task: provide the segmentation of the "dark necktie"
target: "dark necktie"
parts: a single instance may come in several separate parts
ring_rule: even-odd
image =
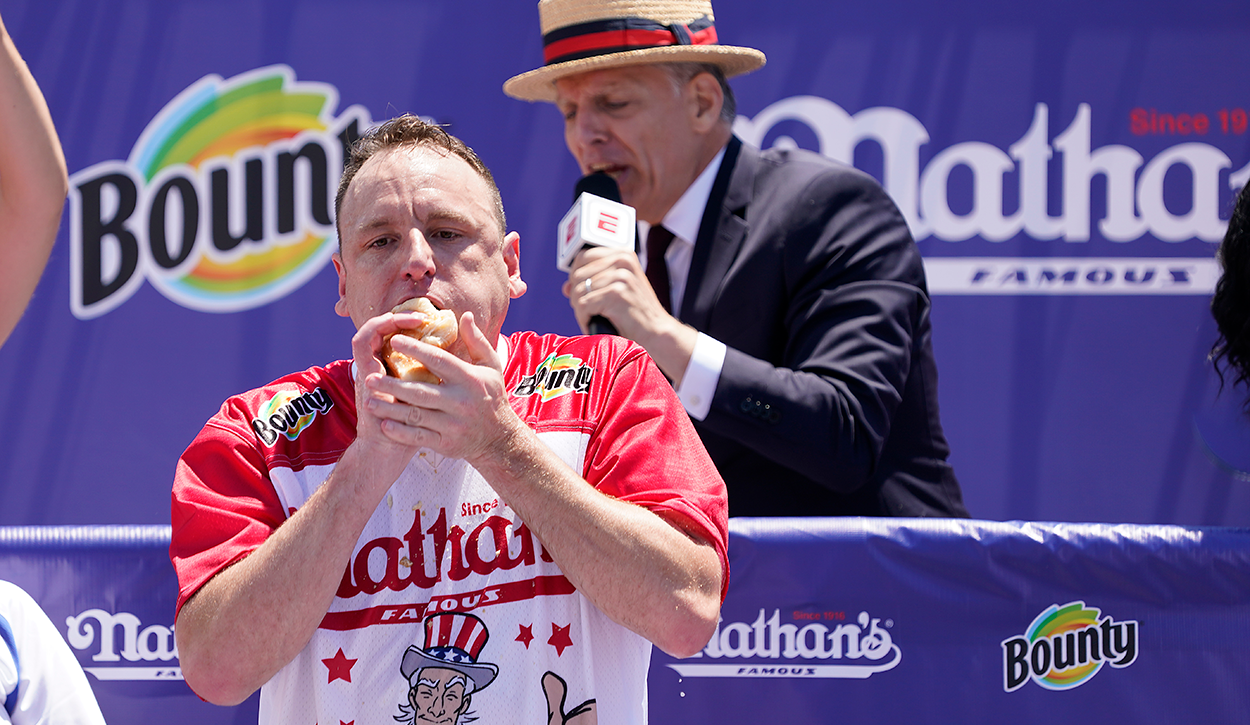
[[[662,226],[658,225],[650,227],[647,239],[647,259],[646,276],[665,310],[671,312],[671,292],[668,271],[664,256],[674,237],[673,233]]]

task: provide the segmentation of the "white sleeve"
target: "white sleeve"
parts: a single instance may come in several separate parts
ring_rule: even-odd
[[[726,354],[727,346],[699,331],[694,349],[677,391],[677,395],[689,415],[696,420],[702,421],[708,415]]]
[[[15,648],[13,669],[17,677],[17,692],[10,717],[13,725],[104,725],[104,719],[86,676],[59,631],[35,601],[19,587],[7,582],[0,582],[0,618],[8,623]],[[7,657],[7,647],[0,645],[6,652],[0,659]]]

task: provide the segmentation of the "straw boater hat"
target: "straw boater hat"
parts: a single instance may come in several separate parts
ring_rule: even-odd
[[[562,77],[593,70],[633,65],[667,62],[687,62],[708,63],[719,66],[727,78],[759,69],[765,62],[764,53],[752,48],[718,45],[711,0],[541,0],[538,4],[544,47],[544,67],[510,78],[502,87],[506,94],[522,100],[554,102],[556,98],[554,82]]]

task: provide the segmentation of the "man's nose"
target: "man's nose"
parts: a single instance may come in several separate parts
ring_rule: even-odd
[[[607,127],[601,115],[592,111],[579,112],[571,121],[568,129],[570,145],[575,145],[580,148],[585,148],[605,142],[608,136]]]
[[[404,272],[405,276],[415,280],[434,275],[436,268],[432,246],[424,234],[418,228],[411,229],[405,240],[405,247]]]

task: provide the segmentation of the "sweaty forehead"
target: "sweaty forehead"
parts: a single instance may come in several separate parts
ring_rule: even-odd
[[[459,216],[470,218],[485,214],[484,221],[491,217],[490,194],[485,182],[463,159],[442,149],[420,146],[386,149],[367,160],[352,180],[344,197],[342,208],[344,232],[378,224],[380,219],[398,214],[415,214],[420,217],[433,213],[442,216]]]

